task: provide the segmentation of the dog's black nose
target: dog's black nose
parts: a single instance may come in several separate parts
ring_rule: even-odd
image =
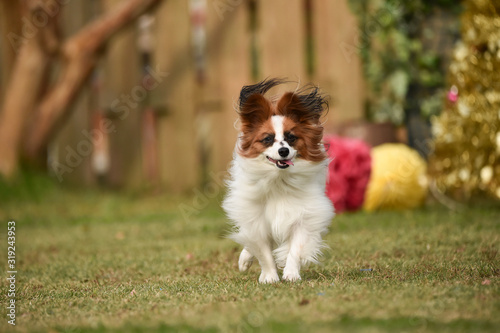
[[[289,149],[284,147],[280,148],[279,147],[278,154],[282,157],[287,157],[289,154]]]

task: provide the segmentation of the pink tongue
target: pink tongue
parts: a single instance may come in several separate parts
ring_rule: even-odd
[[[282,163],[286,164],[290,166],[291,165],[293,166],[294,165],[292,161],[290,160],[275,160],[269,157],[267,158],[273,163],[281,162]]]

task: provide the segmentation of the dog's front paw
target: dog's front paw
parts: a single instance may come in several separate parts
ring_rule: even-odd
[[[287,269],[286,266],[283,272],[283,279],[287,281],[292,282],[301,280],[301,278],[299,272],[300,271],[295,270]]]
[[[272,283],[279,282],[279,277],[277,273],[278,272],[266,272],[262,271],[259,278],[259,282],[262,283]]]

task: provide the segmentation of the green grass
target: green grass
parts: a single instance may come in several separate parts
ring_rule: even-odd
[[[122,195],[87,190],[61,189],[37,179],[21,184],[26,190],[1,185],[0,190],[0,266],[3,273],[7,265],[6,245],[7,220],[16,220],[17,292],[17,324],[14,329],[7,322],[7,279],[1,278],[0,331],[85,332],[217,332],[221,331],[248,332],[483,332],[496,331],[500,325],[500,254],[500,210],[496,207],[472,207],[455,214],[437,206],[410,212],[390,212],[345,214],[335,218],[326,240],[330,248],[325,254],[321,265],[311,266],[303,272],[303,281],[296,283],[258,285],[259,265],[254,265],[247,274],[238,273],[237,265],[239,246],[223,237],[229,228],[217,202],[212,202],[187,220],[182,217],[178,208],[180,203],[191,205],[191,199],[170,196]]]

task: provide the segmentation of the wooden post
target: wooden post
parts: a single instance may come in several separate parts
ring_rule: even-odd
[[[56,18],[52,16],[44,27],[44,34],[34,30],[29,36],[25,36],[25,30],[16,38],[21,41],[18,50],[17,58],[12,67],[9,81],[6,85],[5,95],[0,108],[0,174],[9,179],[15,175],[18,169],[20,150],[25,134],[31,134],[24,130],[26,126],[25,122],[29,114],[38,102],[39,96],[43,91],[51,56],[56,39]],[[42,11],[34,2],[27,2],[20,13],[29,19]]]
[[[364,82],[361,63],[357,53],[346,53],[346,46],[350,50],[356,49],[358,26],[357,20],[348,7],[347,0],[334,1],[312,0],[314,45],[315,45],[316,63],[313,79],[324,91],[332,96],[332,100],[327,122],[325,126],[327,131],[332,131],[346,121],[359,120],[364,118]]]
[[[9,76],[15,60],[18,48],[12,39],[13,36],[21,36],[21,28],[22,22],[18,19],[21,15],[21,2],[17,1],[0,0],[0,43],[2,46],[0,49],[0,105],[2,104],[5,91]]]
[[[113,187],[138,187],[142,182],[141,143],[141,103],[147,98],[147,92],[142,83],[139,54],[137,47],[137,22],[119,32],[109,43],[104,61],[104,85],[106,93],[105,100],[110,111],[109,116],[112,120],[114,129],[109,138],[111,164],[107,182]],[[104,0],[104,11],[113,11],[122,0]]]
[[[237,116],[235,108],[242,86],[251,83],[250,40],[248,3],[244,0],[237,5],[222,8],[218,7],[220,0],[210,0],[207,5],[208,19],[207,81],[204,96],[204,108],[209,112],[208,121],[205,125],[209,127],[211,141],[209,145],[210,153],[209,169],[216,173],[227,170],[228,165],[231,160],[237,137],[237,131],[235,127]],[[209,177],[209,182],[214,180]]]
[[[87,184],[92,180],[90,166],[90,158],[93,149],[91,140],[84,136],[83,132],[89,129],[91,125],[89,105],[89,92],[88,85],[85,85],[80,93],[75,100],[75,103],[70,106],[71,110],[68,118],[60,130],[50,142],[48,146],[48,172],[54,176],[60,182],[66,182],[81,184]],[[61,22],[62,24],[61,30],[64,34],[64,37],[68,37],[78,32],[92,17],[89,6],[89,2],[72,1],[68,3],[60,8],[62,16]]]
[[[291,80],[303,83],[307,83],[306,72],[305,45],[305,16],[303,0],[257,0],[258,20],[259,24],[258,28],[259,32],[258,42],[259,56],[261,60],[260,72],[261,78],[270,77],[287,77]]]
[[[164,1],[159,7],[156,14],[156,28],[157,34],[156,47],[153,59],[152,66],[163,78],[163,82],[151,92],[153,104],[166,104],[166,115],[160,118],[158,122],[159,153],[161,180],[170,189],[176,192],[184,192],[199,185],[200,173],[200,162],[195,120],[194,94],[195,88],[195,73],[193,65],[189,11],[189,1]]]

